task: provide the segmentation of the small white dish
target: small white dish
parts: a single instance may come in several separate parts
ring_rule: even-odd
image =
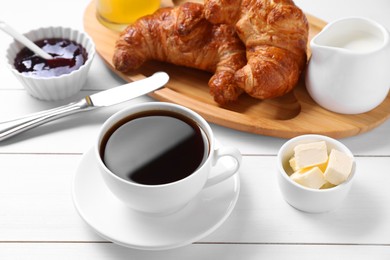
[[[336,209],[341,206],[348,194],[352,185],[356,170],[356,163],[352,152],[341,142],[335,139],[322,135],[308,134],[295,137],[289,140],[282,145],[277,156],[277,166],[278,170],[277,177],[281,193],[286,202],[296,209],[309,213],[325,213]],[[294,153],[294,148],[299,144],[309,143],[317,141],[325,141],[327,145],[328,153],[333,149],[337,150],[344,153],[354,159],[353,163],[352,170],[346,181],[332,188],[320,189],[314,189],[305,187],[292,180],[289,176],[292,172],[290,168],[289,161]]]
[[[58,27],[48,27],[46,28],[41,28],[27,32],[24,35],[32,41],[36,41],[44,39],[57,38],[67,39],[82,45],[85,49],[88,56],[85,62],[82,66],[68,74],[63,74],[59,76],[47,77],[38,77],[21,74],[14,66],[15,57],[25,46],[15,40],[8,48],[6,56],[7,64],[11,71],[15,76],[23,85],[27,92],[34,97],[43,100],[49,100],[51,101],[64,99],[73,95],[80,91],[87,79],[89,70],[95,55],[95,45],[91,38],[87,34],[70,28]]]
[[[83,157],[75,174],[72,186],[72,192],[74,204],[81,218],[102,237],[115,243],[130,248],[146,250],[163,250],[176,248],[190,244],[199,240],[213,232],[226,220],[232,211],[237,201],[240,188],[240,182],[237,174],[221,183],[202,190],[196,198],[180,210],[169,215],[161,216],[142,213],[131,209],[116,198],[107,188],[99,172],[91,148]],[[225,170],[224,163],[230,163],[231,158],[226,158],[221,164],[212,169],[214,173]]]

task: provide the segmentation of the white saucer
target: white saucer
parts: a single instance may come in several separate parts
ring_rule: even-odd
[[[161,250],[170,249],[190,244],[199,240],[216,230],[228,217],[232,211],[237,201],[240,187],[239,175],[237,174],[223,182],[203,190],[197,197],[182,209],[175,213],[165,216],[153,216],[135,211],[122,204],[108,189],[105,185],[94,161],[92,150],[89,150],[83,157],[75,174],[72,186],[72,192],[74,204],[79,214],[100,236],[117,244],[131,248],[149,250]],[[221,164],[214,168],[213,173],[227,169],[224,159]]]

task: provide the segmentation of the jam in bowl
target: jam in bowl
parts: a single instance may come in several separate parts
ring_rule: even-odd
[[[79,92],[86,82],[91,64],[95,54],[95,45],[90,37],[86,34],[70,28],[56,27],[48,27],[30,31],[24,35],[35,43],[48,53],[54,57],[50,60],[46,60],[33,53],[18,42],[14,41],[7,50],[7,59],[10,70],[23,85],[28,93],[34,97],[43,100],[60,100],[71,96]]]
[[[53,77],[71,73],[71,72],[80,68],[85,63],[88,58],[88,53],[82,45],[74,41],[61,38],[49,38],[35,41],[35,44],[42,48],[46,52],[53,56],[53,59],[47,60],[37,55],[25,46],[16,56],[14,64],[16,70],[25,75],[40,77]]]

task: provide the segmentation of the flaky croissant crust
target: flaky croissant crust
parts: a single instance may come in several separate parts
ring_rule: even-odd
[[[308,23],[304,14],[291,0],[205,0],[205,4],[186,3],[174,8],[164,8],[149,16],[142,18],[122,32],[117,42],[113,60],[114,65],[118,70],[125,72],[139,68],[146,61],[152,59],[195,68],[215,73],[209,81],[210,91],[216,101],[220,104],[236,100],[243,91],[256,98],[265,99],[281,96],[292,90],[296,84],[307,60],[306,53],[308,37]]]
[[[235,32],[234,26],[224,24],[214,25],[205,19],[203,5],[195,3],[186,3],[177,7],[161,8],[153,14],[142,18],[125,29],[120,35],[116,43],[113,61],[115,68],[125,73],[138,68],[145,62],[152,59],[212,72],[214,73],[209,82],[210,91],[216,102],[223,104],[227,102],[236,100],[243,91],[237,85],[234,79],[236,71],[246,64],[245,47]]]
[[[281,96],[292,90],[297,83],[300,75],[305,66],[307,59],[306,53],[308,37],[308,22],[303,12],[290,0],[205,0],[205,8],[206,18],[215,23],[221,22],[226,23],[229,17],[232,19],[228,22],[235,24],[238,35],[245,45],[248,63],[242,68],[235,73],[235,79],[239,87],[252,96],[261,99],[271,98]],[[233,10],[239,10],[239,15]],[[218,14],[214,10],[219,10]]]

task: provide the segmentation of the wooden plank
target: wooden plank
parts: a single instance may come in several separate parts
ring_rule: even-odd
[[[219,259],[231,260],[242,259],[266,259],[283,260],[287,259],[292,260],[313,259],[320,260],[365,259],[388,260],[390,253],[390,247],[386,246],[375,246],[353,245],[342,246],[334,245],[262,245],[208,244],[197,244],[173,250],[163,251],[145,251],[133,250],[108,243],[24,243],[2,243],[0,246],[0,259],[7,259],[30,260],[34,259],[45,260],[93,259],[100,260],[144,259],[157,260],[185,259],[190,260],[208,259],[212,260]]]
[[[282,199],[276,180],[276,157],[244,156],[241,173],[241,191],[237,204],[230,217],[215,232],[201,240],[202,243],[286,244],[337,244],[390,245],[390,192],[387,186],[390,181],[390,175],[383,171],[390,165],[390,157],[358,157],[355,182],[348,197],[339,209],[325,214],[308,214],[295,210]],[[71,195],[71,184],[73,176],[82,157],[78,155],[41,155],[37,154],[27,155],[0,154],[1,169],[0,174],[0,242],[13,242],[24,241],[28,242],[57,241],[69,242],[76,241],[106,241],[97,235],[81,219],[73,206]]]
[[[144,96],[117,106],[70,116],[66,118],[39,127],[0,143],[0,153],[82,153],[88,150],[93,143],[96,135],[101,126],[106,119],[114,113],[127,106],[143,102],[156,101],[149,97]],[[286,140],[283,139],[243,132],[212,124],[212,128],[215,135],[219,142],[225,145],[232,146],[239,148],[242,153],[248,155],[275,155],[280,147]],[[71,102],[88,94],[95,93],[92,90],[82,91],[75,96],[66,100],[54,102],[42,102],[30,96],[23,90],[0,90],[0,111],[4,111],[0,116],[0,122],[43,110],[48,109]],[[356,136],[345,138],[340,140],[350,148],[355,155],[390,155],[390,140],[387,135],[390,131],[390,119],[383,124],[369,132]],[[364,146],[362,142],[364,139]]]

